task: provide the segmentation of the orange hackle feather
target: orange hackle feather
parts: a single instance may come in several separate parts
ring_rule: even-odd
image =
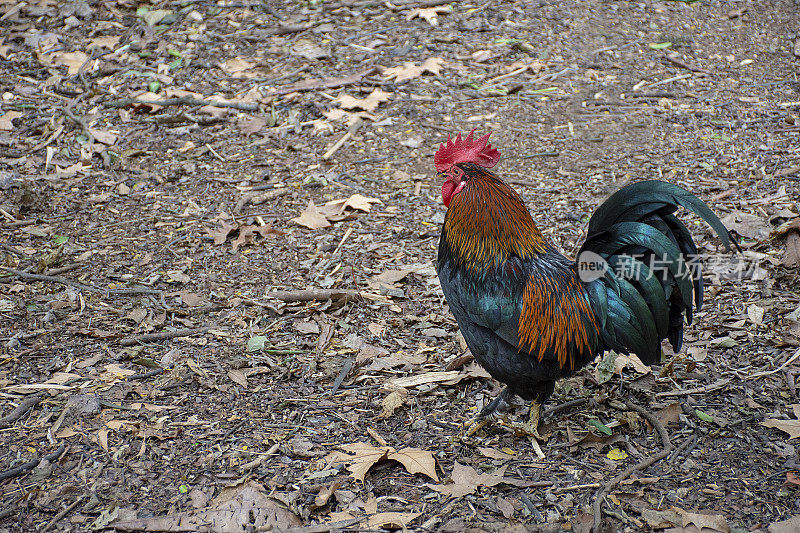
[[[552,249],[536,225],[518,194],[499,179],[486,172],[479,175],[471,177],[462,191],[453,197],[445,218],[444,227],[448,244],[462,263],[470,270],[475,271],[497,262],[502,262],[514,255],[524,259]]]
[[[519,321],[518,330],[521,346],[542,361],[546,351],[551,348],[562,368],[569,363],[570,367],[574,367],[574,356],[590,353],[591,349],[587,327],[597,328],[593,313],[590,308],[583,288],[575,277],[556,278],[547,276],[529,278],[523,294],[523,306]]]
[[[463,266],[474,273],[478,273],[489,267],[501,265],[514,255],[524,260],[555,251],[538,228],[519,195],[501,180],[487,171],[477,174],[473,171],[463,190],[453,197],[444,221],[444,234],[448,244]],[[594,316],[583,288],[575,276],[556,277],[543,273],[529,277],[523,292],[523,304],[518,327],[518,334],[521,344],[520,348],[529,352],[541,361],[548,349],[552,350],[562,368],[566,365],[574,366],[573,356],[591,351],[588,327],[597,328]]]

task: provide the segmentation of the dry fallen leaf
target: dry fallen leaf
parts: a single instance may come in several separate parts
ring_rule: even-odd
[[[479,474],[474,468],[455,462],[452,473],[450,477],[453,483],[440,485],[426,484],[429,488],[453,498],[463,497],[465,495],[474,493],[480,486],[490,487],[498,484],[504,482],[504,474],[507,467],[506,465],[500,467],[493,474],[485,473]]]
[[[768,237],[771,229],[768,223],[761,217],[754,215],[737,211],[734,211],[722,219],[722,223],[730,230],[735,232],[739,235],[751,239],[762,240]]]
[[[438,26],[438,20],[437,18],[439,14],[445,14],[451,11],[451,6],[435,6],[428,8],[413,8],[406,17],[408,21],[418,17],[426,20],[431,26]]]
[[[680,415],[682,411],[680,402],[675,402],[660,410],[656,415],[660,422],[666,426],[666,425],[679,423],[680,419]]]
[[[189,531],[245,531],[249,528],[257,528],[261,530],[285,530],[302,525],[302,521],[286,508],[285,504],[269,496],[263,486],[253,481],[225,488],[213,499],[210,506],[200,510],[177,513],[147,518],[114,522],[111,527],[125,531],[166,531],[170,532]]]
[[[768,530],[769,533],[797,533],[800,529],[800,514],[783,521],[773,523],[769,525]]]
[[[332,56],[330,48],[323,48],[312,41],[308,39],[300,38],[291,46],[291,53],[294,55],[300,56],[312,61]]]
[[[86,63],[89,57],[86,53],[79,51],[73,52],[58,52],[50,54],[41,55],[40,59],[44,64],[49,65],[68,66],[68,76],[75,76],[83,64]]]
[[[360,120],[367,120],[374,121],[377,117],[365,111],[357,112],[348,112],[338,108],[334,108],[321,113],[330,121],[345,122],[347,126],[351,126]],[[320,129],[324,129],[326,124],[331,125],[323,121],[316,121],[319,123],[315,123],[315,128]]]
[[[382,401],[382,412],[379,416],[379,418],[389,418],[394,412],[394,411],[403,406],[408,395],[407,389],[398,389],[393,391],[386,397]]]
[[[407,529],[407,525],[416,518],[421,515],[421,513],[409,512],[381,512],[373,515],[369,517],[366,523],[367,527],[373,529],[378,528],[394,530],[400,529],[405,530]]]
[[[761,425],[766,427],[778,429],[788,434],[790,440],[797,438],[800,438],[800,420],[790,420],[768,419],[761,423]]]
[[[374,111],[381,103],[389,100],[392,94],[382,90],[379,88],[375,88],[366,98],[356,98],[346,94],[342,94],[334,100],[344,109],[361,109],[368,112]]]
[[[682,522],[682,526],[685,527],[692,524],[702,531],[705,527],[715,532],[730,533],[730,527],[723,515],[715,514],[705,514],[688,512],[679,508],[675,508],[676,512],[681,516]]]
[[[318,207],[314,204],[313,200],[310,200],[305,210],[299,216],[292,219],[291,220],[297,224],[312,229],[318,229],[330,227],[332,225],[324,215],[319,211]]]
[[[397,83],[416,78],[427,72],[436,75],[440,73],[441,67],[444,61],[439,57],[431,57],[424,62],[419,66],[412,62],[406,62],[401,66],[388,68],[383,71],[383,76],[388,79],[394,78]]]
[[[251,70],[257,65],[253,62],[240,57],[236,57],[219,63],[219,67],[227,74],[234,78],[241,79],[247,79],[256,77],[258,74]]]
[[[16,111],[8,111],[0,116],[0,130],[10,131],[14,129],[12,121],[22,117],[23,113]]]
[[[640,374],[649,374],[651,371],[650,367],[646,365],[634,354],[625,355],[619,354],[614,360],[615,372],[621,374],[623,369],[626,367],[630,367]]]
[[[353,478],[359,481],[363,482],[366,474],[373,465],[383,460],[392,460],[400,462],[410,474],[421,473],[438,482],[438,476],[435,470],[435,460],[431,452],[415,448],[404,448],[398,451],[390,446],[375,447],[367,443],[358,442],[341,446],[342,451],[334,451],[325,458],[329,466],[337,464],[347,464]]]
[[[266,126],[267,122],[264,118],[258,117],[245,116],[236,121],[239,129],[246,137],[259,132]]]

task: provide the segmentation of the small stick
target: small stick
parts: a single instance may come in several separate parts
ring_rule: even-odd
[[[577,399],[571,400],[561,404],[553,407],[547,410],[542,414],[542,418],[545,419],[554,415],[562,411],[567,410],[574,407],[580,406],[589,401],[589,398],[579,398]]]
[[[779,367],[773,370],[769,371],[760,372],[744,378],[746,380],[756,379],[762,377],[774,374],[781,371],[785,368],[791,364],[800,357],[800,349],[798,349],[790,358]]]
[[[209,106],[225,108],[231,108],[244,111],[258,111],[259,107],[258,104],[249,103],[227,102],[222,102],[213,100],[199,99],[188,96],[181,97],[162,100],[151,100],[131,98],[126,98],[103,103],[106,107],[119,108],[125,107],[136,104],[149,105],[155,105],[163,107],[175,105],[204,106]]]
[[[647,87],[653,87],[670,83],[674,81],[677,81],[690,78],[692,77],[692,74],[687,74],[683,75],[680,75],[665,79],[648,85]]]
[[[581,490],[591,488],[599,488],[601,485],[598,483],[588,483],[590,484],[585,484],[569,486],[565,487],[557,487],[553,489],[553,493],[568,492],[568,491]]]
[[[699,73],[710,74],[708,70],[690,65],[691,64],[686,63],[678,58],[677,55],[667,54],[665,57],[666,60],[680,67],[691,71]]]
[[[147,334],[124,338],[119,343],[124,346],[130,346],[152,342],[172,339],[178,337],[190,336],[207,332],[211,328],[207,327],[203,327],[199,328],[187,329]]]
[[[80,495],[74,502],[54,516],[52,520],[41,530],[44,531],[51,531],[53,526],[60,520],[77,507],[84,499],[84,495]]]
[[[695,388],[676,391],[668,391],[655,394],[656,398],[675,396],[682,396],[707,392],[719,389],[727,385],[732,379],[724,379],[710,385]],[[797,353],[800,354],[800,349]]]
[[[275,291],[267,293],[265,296],[290,303],[314,301],[325,301],[329,299],[340,298],[344,298],[347,300],[354,299],[359,296],[359,292],[354,290],[349,290],[333,289],[329,290],[325,289],[306,289],[308,290],[288,291]]]
[[[0,473],[0,481],[18,476],[34,469],[42,460],[46,460],[51,463],[59,458],[66,448],[66,444],[61,444],[57,450],[51,454],[47,455],[40,459],[34,459],[15,468]]]
[[[147,379],[163,373],[164,369],[162,368],[158,368],[147,372],[132,375],[127,378],[128,381],[139,380]]]
[[[368,518],[369,517],[363,516],[350,519],[308,526],[294,527],[282,530],[282,533],[326,533],[337,530],[342,530],[350,527]],[[267,531],[273,531],[273,526],[271,525],[257,527],[256,531],[260,532]]]
[[[352,138],[361,126],[364,121],[359,117],[349,128],[347,132],[322,156],[322,160],[327,160],[331,158],[334,153],[338,150],[351,138]]]
[[[344,363],[340,372],[335,380],[333,385],[331,389],[326,395],[330,397],[334,395],[337,391],[346,377],[349,373],[353,366],[353,359],[349,357]]]
[[[24,400],[10,413],[0,419],[0,428],[9,427],[26,413],[31,408],[35,406],[43,399],[43,395],[34,395]]]
[[[653,415],[640,406],[634,404],[627,399],[622,400],[628,408],[636,412],[646,419],[658,432],[664,447],[662,451],[648,457],[636,464],[628,468],[620,474],[609,481],[597,494],[593,506],[593,513],[594,517],[593,532],[599,533],[602,520],[602,502],[606,495],[616,486],[634,472],[639,471],[668,456],[673,449],[673,447],[666,429],[662,423]]]
[[[32,280],[52,282],[74,287],[79,289],[98,293],[105,292],[105,290],[92,286],[86,285],[57,276],[50,276],[30,273],[2,266],[2,269],[20,278]]]

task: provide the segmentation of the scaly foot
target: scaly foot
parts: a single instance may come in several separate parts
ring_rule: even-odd
[[[482,428],[488,424],[497,416],[498,412],[505,410],[508,406],[508,401],[513,394],[510,390],[506,387],[499,395],[482,409],[479,414],[465,423],[463,435],[469,438]]]

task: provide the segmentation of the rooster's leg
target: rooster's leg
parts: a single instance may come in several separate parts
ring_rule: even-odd
[[[471,436],[491,421],[497,414],[498,410],[503,410],[508,406],[508,402],[513,395],[507,386],[499,395],[482,409],[479,414],[470,420],[465,425],[465,436]]]
[[[528,421],[525,423],[514,421],[505,420],[505,424],[519,434],[532,437],[538,440],[543,440],[543,439],[538,432],[538,427],[540,419],[542,404],[540,399],[532,400],[528,416]]]
[[[542,404],[541,398],[532,401],[528,415],[528,423],[523,423],[505,420],[506,425],[520,435],[528,436],[534,451],[540,460],[545,458],[545,454],[542,451],[539,442],[544,440],[538,431],[538,427],[540,419]]]

